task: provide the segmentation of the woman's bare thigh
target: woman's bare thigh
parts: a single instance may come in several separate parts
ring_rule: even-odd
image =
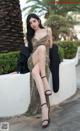
[[[39,55],[38,50],[39,52],[38,48],[37,48],[32,55],[32,60],[34,65],[38,63],[39,59]]]
[[[40,53],[40,52],[43,53],[42,50],[46,49],[45,48],[45,46],[43,45],[39,45],[41,46],[38,46],[36,50],[34,52],[32,56],[32,60],[34,65],[38,63],[39,63],[39,59],[40,55],[39,57]]]

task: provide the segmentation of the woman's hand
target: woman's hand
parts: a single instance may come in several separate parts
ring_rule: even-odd
[[[24,41],[25,47],[28,47],[28,42],[26,37],[24,37]]]

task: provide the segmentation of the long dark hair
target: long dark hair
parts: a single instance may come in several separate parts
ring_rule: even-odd
[[[31,41],[34,35],[35,31],[31,28],[30,23],[30,19],[33,18],[37,19],[40,23],[39,26],[40,28],[44,28],[41,23],[41,20],[40,19],[36,14],[32,13],[28,15],[26,22],[27,27],[27,31],[26,35],[28,42],[28,46],[31,52],[32,52],[33,46],[32,45],[32,41]]]

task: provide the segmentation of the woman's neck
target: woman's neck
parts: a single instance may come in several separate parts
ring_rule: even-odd
[[[39,26],[35,31],[35,32],[39,32],[41,29]]]
[[[42,29],[42,27],[41,29],[40,27],[36,29],[35,32],[36,33],[40,33]]]

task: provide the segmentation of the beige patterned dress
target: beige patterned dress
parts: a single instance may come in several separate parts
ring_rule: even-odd
[[[34,66],[33,64],[32,57],[33,53],[34,53],[38,46],[43,45],[47,46],[46,47],[46,66],[49,66],[49,38],[48,34],[46,35],[39,40],[38,40],[35,38],[32,39],[33,47],[33,51],[28,59],[28,68],[30,69],[30,73],[31,72]]]
[[[35,51],[40,45],[44,45],[46,48],[46,63],[45,68],[46,74],[44,74],[48,77],[46,78],[49,79],[49,72],[50,74],[49,65],[49,52],[50,42],[48,33],[47,31],[46,35],[39,40],[38,40],[35,38],[32,39],[33,49],[33,51],[28,59],[28,66],[30,70],[30,72],[32,72],[32,68],[33,69],[35,65],[33,65],[32,56]],[[34,114],[38,113],[41,108],[40,107],[40,101],[39,94],[36,87],[36,84],[32,76],[32,73],[30,73],[30,92],[31,100],[28,110],[30,113],[31,111],[33,115]],[[35,109],[32,108],[33,106],[34,108]],[[34,105],[35,103],[35,107]]]
[[[37,38],[32,38],[33,47],[33,51],[28,59],[28,67],[30,70],[30,82],[31,92],[33,91],[35,86],[36,86],[35,82],[32,77],[32,74],[31,73],[34,66],[33,64],[32,57],[33,53],[34,53],[38,46],[42,45],[46,46],[46,62],[45,69],[46,73],[45,76],[46,74],[48,80],[50,71],[49,66],[49,51],[50,43],[49,45],[50,40],[49,42],[49,37],[48,32],[46,35],[39,40],[35,39]],[[32,94],[33,93],[31,93],[31,94]]]

